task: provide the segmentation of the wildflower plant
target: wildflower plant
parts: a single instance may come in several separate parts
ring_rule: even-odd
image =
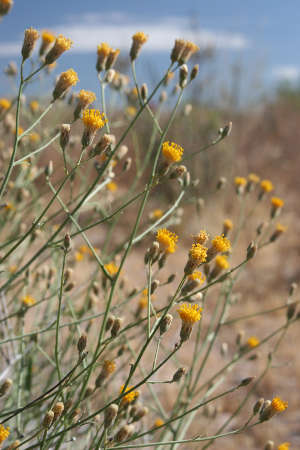
[[[188,67],[192,56],[198,51],[197,44],[178,38],[170,52],[171,61],[152,92],[137,79],[135,67],[149,38],[144,32],[134,33],[128,57],[132,73],[131,79],[115,70],[119,51],[105,42],[98,45],[95,76],[99,79],[100,105],[98,110],[96,93],[83,89],[75,96],[69,92],[80,79],[72,68],[60,74],[47,104],[40,101],[22,102],[22,95],[28,85],[49,74],[49,67],[74,45],[67,37],[28,28],[20,51],[19,86],[16,98],[0,98],[0,122],[11,150],[3,153],[4,169],[0,187],[1,209],[1,348],[2,352],[1,381],[0,442],[13,448],[61,448],[76,439],[76,448],[180,448],[192,445],[206,449],[226,436],[232,440],[255,427],[268,427],[267,422],[286,410],[287,402],[279,397],[268,400],[257,399],[257,386],[272,367],[272,361],[289,327],[299,319],[291,291],[288,301],[279,308],[287,313],[280,328],[249,337],[244,343],[241,334],[232,349],[222,344],[222,353],[228,360],[219,359],[217,367],[208,371],[207,367],[215,353],[221,330],[248,317],[234,317],[234,286],[250,262],[286,231],[286,226],[275,222],[284,202],[278,197],[268,198],[274,187],[270,180],[259,181],[259,176],[236,177],[231,184],[241,207],[239,221],[221,220],[217,231],[199,224],[190,237],[181,227],[184,201],[192,199],[194,182],[189,171],[189,159],[225,140],[231,132],[231,123],[217,130],[215,139],[195,153],[173,141],[172,126],[186,92],[198,73],[198,66]],[[261,227],[252,233],[253,241],[241,252],[237,243],[247,220],[243,203],[246,197],[256,205],[263,201],[268,205],[270,222],[265,230]],[[226,420],[214,422],[208,433],[199,428],[199,417],[223,398],[233,398],[237,406],[228,413]],[[239,378],[238,364],[248,360],[262,347],[269,349],[264,370],[253,377]],[[177,75],[179,80],[175,93],[175,103],[162,119],[161,108],[166,96],[162,91]],[[142,117],[150,122],[151,134],[145,153],[140,156],[138,132]],[[122,111],[113,112],[106,106],[106,89],[110,89],[127,104]],[[177,198],[169,206],[160,204],[159,190],[172,185]],[[0,15],[7,14],[14,2],[2,0],[0,4]],[[237,373],[236,383],[228,389],[226,382],[229,372]],[[37,68],[33,63],[35,46],[41,34]],[[55,123],[50,112],[59,110],[64,123]],[[247,412],[247,421],[238,418],[243,407]],[[208,313],[211,299],[216,299],[214,312]]]

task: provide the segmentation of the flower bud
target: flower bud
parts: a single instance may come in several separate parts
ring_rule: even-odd
[[[117,404],[111,404],[105,409],[104,414],[104,428],[109,428],[113,423],[118,413],[118,409],[119,409]]]
[[[186,83],[188,75],[188,68],[186,64],[184,64],[180,67],[179,78],[179,85],[181,88],[182,90],[186,85]]]
[[[80,354],[85,350],[87,343],[87,335],[84,333],[83,333],[78,340],[77,345],[78,351]]]
[[[71,247],[71,238],[69,233],[67,233],[64,238],[64,244],[63,242],[64,248],[67,251],[69,251]]]
[[[168,313],[161,319],[160,324],[160,336],[166,332],[167,332],[171,325],[173,320],[173,316],[172,315]]]
[[[71,130],[70,124],[63,124],[61,125],[60,138],[60,145],[63,151],[64,151],[69,142],[70,134],[70,128]]]
[[[52,177],[51,176],[53,173],[53,162],[51,159],[46,166],[45,169],[45,174],[46,178]]]
[[[54,414],[54,418],[53,419],[54,421],[61,416],[64,410],[64,403],[62,402],[56,402],[53,407],[52,410]]]
[[[144,102],[146,102],[146,101],[148,97],[148,88],[146,83],[143,83],[141,87],[141,97]]]
[[[130,424],[130,425],[125,424],[127,425],[123,425],[117,433],[115,437],[115,441],[119,443],[127,439],[133,434],[134,430],[134,425]]]
[[[112,337],[116,337],[118,334],[121,328],[123,321],[123,319],[121,318],[116,318],[113,323],[111,330],[111,335]]]
[[[11,379],[10,378],[6,378],[3,383],[0,387],[0,397],[4,396],[10,389],[13,383]]]
[[[51,410],[45,414],[45,415],[42,423],[43,427],[48,429],[51,426],[54,419],[54,412]]]
[[[193,68],[191,72],[191,73],[190,77],[191,81],[197,77],[199,70],[199,66],[197,63]]]
[[[179,382],[181,379],[186,373],[186,369],[183,367],[179,368],[174,374],[172,380],[172,382]]]

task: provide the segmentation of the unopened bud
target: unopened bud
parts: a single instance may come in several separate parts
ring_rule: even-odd
[[[255,241],[251,241],[251,242],[248,247],[247,250],[247,259],[250,259],[254,257],[257,251],[257,245],[253,242]]]
[[[63,124],[61,125],[60,134],[60,145],[63,151],[64,151],[69,142],[70,134],[71,127],[70,124]]]
[[[295,291],[298,287],[298,284],[294,282],[292,283],[291,283],[289,291],[289,297],[292,297]]]
[[[66,285],[64,289],[66,291],[64,292],[69,292],[75,287],[75,283],[71,281],[71,282]]]
[[[87,335],[84,333],[83,333],[78,340],[77,345],[78,351],[80,354],[85,350],[87,343]]]
[[[3,383],[0,387],[0,397],[4,396],[10,389],[12,385],[13,382],[12,381],[10,378],[6,378]]]
[[[94,155],[96,155],[100,154],[105,150],[111,145],[114,145],[116,140],[114,135],[110,134],[103,134],[103,135],[100,140],[92,151]]]
[[[182,177],[187,171],[187,170],[186,166],[182,165],[178,165],[180,166],[176,166],[172,172],[171,171],[170,178],[172,179],[176,179]]]
[[[255,404],[253,408],[253,413],[254,415],[258,414],[262,407],[264,403],[264,399],[262,398],[258,400]]]
[[[117,152],[116,157],[117,160],[120,160],[124,158],[128,152],[128,147],[126,145],[122,145]]]
[[[294,302],[292,303],[290,303],[287,308],[287,320],[291,320],[295,314],[296,310],[296,303]]]
[[[220,351],[222,356],[225,357],[227,355],[228,351],[228,346],[227,342],[223,342],[221,345],[221,349]]]
[[[182,89],[186,86],[186,82],[188,75],[188,68],[186,64],[184,64],[180,67],[179,78],[179,85],[181,88]]]
[[[274,442],[270,440],[268,440],[265,445],[264,450],[273,450],[274,448]]]
[[[176,275],[175,274],[171,274],[168,278],[167,283],[168,284],[173,282],[176,277]]]
[[[221,137],[223,139],[230,135],[232,128],[232,122],[229,122],[224,128],[220,128],[219,130],[219,134]]]
[[[244,378],[240,383],[238,386],[238,388],[247,386],[249,384],[253,381],[255,377],[246,377],[248,378]]]
[[[52,409],[52,410],[54,414],[54,421],[61,416],[64,410],[64,403],[62,402],[59,402],[55,403]]]
[[[160,283],[160,281],[158,280],[153,280],[153,282],[151,284],[150,293],[153,294],[158,287]]]
[[[51,426],[54,419],[54,412],[51,410],[45,414],[45,415],[42,423],[43,427],[48,429]]]
[[[199,66],[197,63],[193,68],[191,72],[191,73],[190,77],[191,81],[197,77],[199,70]]]
[[[227,179],[224,177],[220,177],[217,183],[217,190],[220,190],[224,188],[227,182]]]
[[[64,238],[64,248],[66,251],[70,250],[71,246],[71,238],[69,233],[67,233]]]
[[[168,313],[161,319],[160,326],[160,335],[165,334],[163,333],[167,332],[171,325],[173,320],[173,316],[172,315]]]
[[[179,382],[181,379],[186,373],[186,368],[182,367],[178,369],[174,374],[172,380],[172,382]]]
[[[109,69],[106,73],[104,82],[110,83],[112,82],[114,78],[116,73],[114,69]]]
[[[115,316],[111,315],[109,315],[106,322],[105,331],[108,331],[112,326],[115,320]]]
[[[238,346],[242,346],[243,344],[243,340],[245,333],[242,329],[241,331],[239,331],[236,337],[236,345]]]
[[[115,441],[119,443],[127,439],[133,434],[134,430],[134,425],[130,424],[130,425],[125,424],[127,425],[122,426],[115,436]]]
[[[147,100],[148,96],[148,88],[146,83],[144,83],[143,85],[142,83],[141,90],[141,97],[144,102]]]
[[[104,428],[109,428],[113,423],[118,413],[118,409],[119,409],[117,404],[111,404],[105,409],[104,414]]]
[[[123,321],[123,319],[121,318],[116,318],[113,323],[111,330],[111,335],[112,337],[116,337],[118,334],[121,328]]]
[[[148,414],[149,410],[147,407],[143,406],[136,408],[131,415],[132,415],[133,419],[133,423],[134,422],[141,420],[144,416]]]
[[[46,178],[52,177],[51,176],[53,173],[53,164],[52,160],[50,160],[45,168],[45,174]]]
[[[130,157],[128,157],[125,161],[123,165],[123,172],[126,172],[130,170],[132,163],[132,158]]]
[[[167,93],[166,91],[162,91],[159,98],[159,102],[162,103],[166,101],[167,99]]]

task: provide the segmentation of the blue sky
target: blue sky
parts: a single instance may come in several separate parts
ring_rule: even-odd
[[[19,63],[19,53],[25,28],[32,26],[39,29],[49,29],[72,38],[74,42],[72,50],[60,58],[58,72],[72,67],[79,73],[80,87],[94,89],[97,81],[95,72],[96,48],[98,43],[105,41],[115,47],[120,47],[123,54],[128,52],[132,35],[135,31],[142,30],[149,34],[149,40],[143,50],[144,61],[156,67],[163,62],[168,65],[168,54],[176,37],[181,37],[194,40],[202,47],[214,45],[220,62],[215,67],[220,84],[230,68],[232,62],[240,62],[248,79],[258,80],[267,89],[280,79],[298,80],[300,72],[299,48],[300,38],[300,2],[293,0],[228,0],[224,2],[217,0],[180,0],[122,1],[104,2],[97,0],[74,1],[64,0],[15,0],[12,10],[0,23],[0,63],[3,68],[11,59]],[[9,85],[0,74],[0,92],[6,91]]]

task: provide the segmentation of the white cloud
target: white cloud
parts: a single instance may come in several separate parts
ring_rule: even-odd
[[[295,81],[299,79],[300,77],[300,67],[295,66],[291,65],[285,65],[287,66],[282,66],[274,67],[272,71],[272,75],[276,78],[282,80]]]
[[[155,21],[151,21],[143,20],[139,17],[132,17],[125,14],[116,12],[104,15],[92,14],[92,13],[79,17],[74,16],[69,18],[66,23],[57,27],[53,31],[61,33],[70,38],[75,42],[71,52],[83,53],[95,51],[97,45],[103,41],[108,42],[111,46],[123,49],[127,49],[130,47],[132,34],[138,30],[142,30],[149,35],[149,39],[147,43],[144,47],[144,51],[170,51],[174,42],[174,38],[181,37],[192,40],[202,47],[212,46],[221,49],[227,49],[238,50],[248,47],[249,43],[245,36],[241,34],[221,31],[216,31],[209,29],[192,29],[188,20],[176,17],[163,18]],[[0,56],[11,56],[18,55],[20,51],[21,42],[16,42],[0,43]]]

